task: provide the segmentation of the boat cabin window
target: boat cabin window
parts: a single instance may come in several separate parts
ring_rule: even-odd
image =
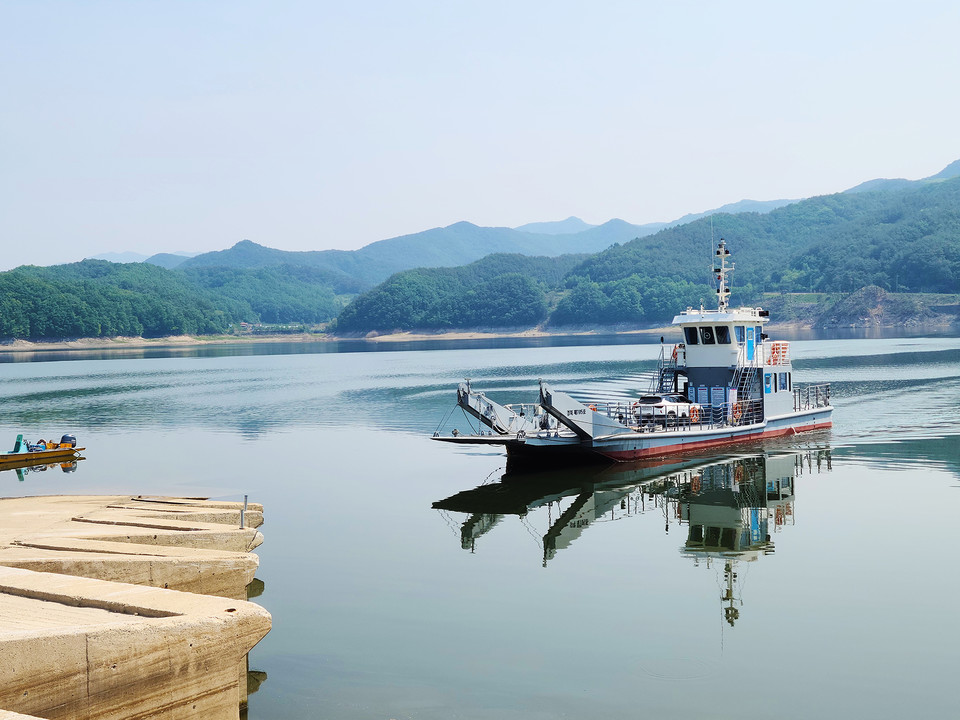
[[[745,339],[745,326],[735,326],[735,332],[736,340],[738,344],[742,344]]]
[[[701,339],[703,344],[715,344],[714,331],[712,327],[707,326],[705,327],[701,327],[700,330]]]
[[[716,326],[716,338],[718,344],[731,344],[729,326]]]
[[[694,345],[698,344],[698,337],[697,328],[693,327],[685,327],[684,332],[687,345]]]
[[[780,378],[779,382],[781,390],[785,391],[789,390],[789,374],[785,372],[780,373]]]
[[[755,335],[757,342],[761,342],[762,340],[762,326],[757,326],[756,328]]]

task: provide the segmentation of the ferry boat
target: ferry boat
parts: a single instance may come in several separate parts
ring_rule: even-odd
[[[763,330],[770,312],[758,307],[729,307],[729,275],[734,270],[724,239],[718,241],[713,272],[717,285],[717,309],[688,308],[672,319],[683,338],[669,349],[662,344],[657,370],[649,392],[630,402],[579,401],[541,381],[537,402],[502,405],[490,399],[467,380],[457,387],[457,405],[481,424],[477,433],[434,434],[433,439],[456,444],[505,446],[509,463],[539,464],[602,459],[624,461],[663,457],[730,444],[829,428],[831,424],[830,384],[795,385],[789,341],[771,341]]]

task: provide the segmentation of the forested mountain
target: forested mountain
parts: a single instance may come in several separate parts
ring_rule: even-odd
[[[526,300],[539,308],[544,302],[551,308],[548,322],[553,326],[660,322],[688,305],[713,304],[714,290],[708,286],[714,241],[725,236],[739,265],[734,277],[734,302],[752,303],[761,291],[851,292],[867,285],[900,292],[954,293],[960,289],[960,178],[911,184],[905,190],[838,194],[807,199],[765,213],[720,214],[617,245],[589,257],[569,270],[560,283],[540,282],[541,295]],[[340,315],[338,328],[343,331],[425,328],[441,326],[423,323],[423,314],[394,311],[389,316],[372,312],[379,288],[360,297]],[[439,276],[418,274],[418,291],[430,297],[447,297],[439,287]],[[470,327],[475,316],[448,311],[442,327]],[[409,273],[401,273],[390,279],[391,286],[405,286]]]
[[[207,334],[223,332],[231,322],[242,319],[242,310],[234,303],[197,289],[185,278],[159,267],[142,263],[117,264],[101,260],[86,260],[79,263],[44,268],[25,266],[0,274],[0,337],[34,339],[74,337],[156,336],[183,334]]]
[[[910,187],[906,191],[845,194],[816,197],[765,214],[720,215],[663,231],[656,235],[611,248],[588,259],[570,274],[599,282],[622,279],[643,269],[644,274],[667,275],[693,281],[703,277],[704,262],[709,263],[710,238],[726,237],[736,249],[740,267],[737,273],[738,284],[773,290],[850,291],[866,285],[917,292],[952,292],[956,287],[956,264],[960,259],[955,253],[960,249],[960,177],[941,182]]]
[[[244,320],[251,322],[272,323],[322,323],[336,316],[345,304],[344,295],[354,296],[362,289],[358,281],[321,269],[292,265],[280,265],[262,268],[242,269],[217,267],[185,269],[179,272],[196,287],[204,290],[220,301],[232,301]]]
[[[418,269],[398,273],[373,290],[360,296],[341,313],[338,319],[338,329],[343,332],[386,330],[402,327],[441,329],[469,326],[504,327],[529,327],[545,320],[548,308],[546,294],[549,288],[557,286],[570,269],[582,260],[583,256],[564,256],[553,258],[503,254],[494,254],[464,267]]]
[[[79,263],[49,267],[25,266],[0,274],[0,338],[53,339],[70,337],[161,336],[184,334],[213,334],[225,332],[235,323],[320,323],[335,317],[347,300],[341,293],[352,295],[360,290],[355,281],[332,277],[327,271],[307,267],[285,266],[249,269],[203,268],[186,271],[170,270],[148,263],[118,264],[100,260],[86,260]]]

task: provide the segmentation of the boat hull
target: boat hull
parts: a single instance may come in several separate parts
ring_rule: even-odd
[[[738,443],[781,437],[809,431],[827,429],[832,426],[831,413],[826,410],[804,419],[792,418],[788,421],[770,421],[757,425],[688,432],[665,432],[636,439],[629,438],[594,441],[592,451],[614,461],[625,462],[641,459],[666,456],[686,452],[693,452]]]
[[[0,469],[16,467],[28,467],[34,465],[61,462],[76,459],[84,448],[67,447],[36,451],[32,452],[0,453]]]
[[[712,429],[699,429],[684,427],[673,429],[659,429],[653,433],[626,432],[604,437],[581,441],[575,438],[560,439],[531,437],[524,440],[502,440],[499,444],[505,445],[509,460],[526,463],[539,463],[546,459],[562,464],[578,457],[587,461],[601,458],[617,462],[629,462],[644,459],[665,457],[681,453],[694,452],[734,444],[786,436],[804,432],[827,429],[832,426],[832,406],[816,410],[768,419],[762,423],[744,426],[728,426]]]

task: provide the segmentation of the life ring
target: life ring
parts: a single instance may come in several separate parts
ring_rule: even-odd
[[[700,407],[696,405],[692,405],[690,408],[689,417],[691,423],[700,423]]]
[[[733,404],[732,415],[734,422],[739,422],[743,414],[742,403],[738,402]]]
[[[597,411],[597,407],[595,404],[591,404],[588,406],[590,410],[595,412]]]
[[[675,361],[678,359],[678,346],[674,344],[672,352],[672,360]]]

